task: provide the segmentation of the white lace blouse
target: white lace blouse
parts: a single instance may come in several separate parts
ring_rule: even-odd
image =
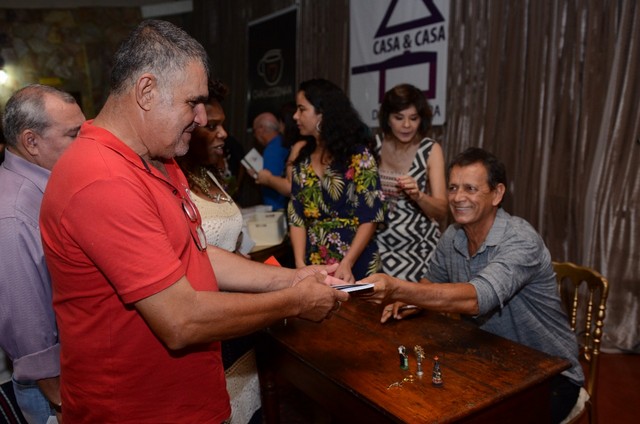
[[[235,203],[231,203],[224,201],[217,203],[210,200],[206,200],[190,192],[193,201],[200,213],[202,220],[202,226],[207,238],[207,244],[215,246],[233,252],[239,247],[239,237],[242,232],[243,222],[241,211]],[[223,189],[213,175],[209,173],[210,178],[213,180],[227,198],[232,198]]]

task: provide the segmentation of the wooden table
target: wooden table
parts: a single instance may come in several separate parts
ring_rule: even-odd
[[[550,379],[569,367],[568,361],[545,354],[483,331],[469,322],[432,313],[425,313],[415,318],[383,324],[379,323],[380,307],[352,298],[330,319],[318,324],[293,318],[260,332],[257,349],[258,363],[263,391],[263,409],[267,423],[279,423],[277,380],[282,377],[307,395],[332,415],[334,422],[367,423],[442,423],[453,422],[476,423],[549,423],[549,407]],[[416,374],[415,345],[421,345],[425,352],[424,375],[398,388],[387,388],[390,384]],[[434,355],[439,356],[444,384],[439,388],[432,385],[431,375]],[[409,370],[402,371],[397,348],[404,344],[409,354]]]

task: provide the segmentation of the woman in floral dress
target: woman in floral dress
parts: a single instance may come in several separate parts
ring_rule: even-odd
[[[384,221],[383,200],[377,167],[372,148],[373,142],[367,126],[363,123],[344,92],[332,83],[322,79],[312,79],[302,83],[296,97],[297,110],[294,116],[301,134],[314,137],[303,148],[294,164],[292,179],[292,198],[288,210],[290,233],[296,267],[300,267],[310,264],[325,264],[340,263],[334,275],[350,283],[376,272],[381,268],[377,245],[373,239],[378,222]]]

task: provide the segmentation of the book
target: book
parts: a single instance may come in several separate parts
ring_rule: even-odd
[[[350,293],[365,293],[373,291],[374,284],[369,283],[364,284],[356,284],[340,285],[336,285],[332,287],[335,289]]]
[[[272,255],[264,261],[264,263],[269,265],[281,267],[281,265],[277,259]]]
[[[241,161],[242,165],[248,170],[251,175],[253,175],[262,170],[264,166],[263,158],[261,154],[253,147],[243,158]]]

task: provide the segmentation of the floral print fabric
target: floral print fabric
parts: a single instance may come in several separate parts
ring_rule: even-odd
[[[340,171],[331,164],[327,167],[322,178],[317,177],[309,157],[294,166],[292,178],[292,199],[288,208],[289,223],[293,226],[305,227],[307,232],[306,264],[330,264],[339,262],[348,251],[359,225],[363,223],[384,221],[383,199],[376,161],[370,151],[364,147],[359,147],[349,160],[346,170]],[[380,270],[380,260],[376,242],[372,238],[354,265],[351,271],[357,280]]]

